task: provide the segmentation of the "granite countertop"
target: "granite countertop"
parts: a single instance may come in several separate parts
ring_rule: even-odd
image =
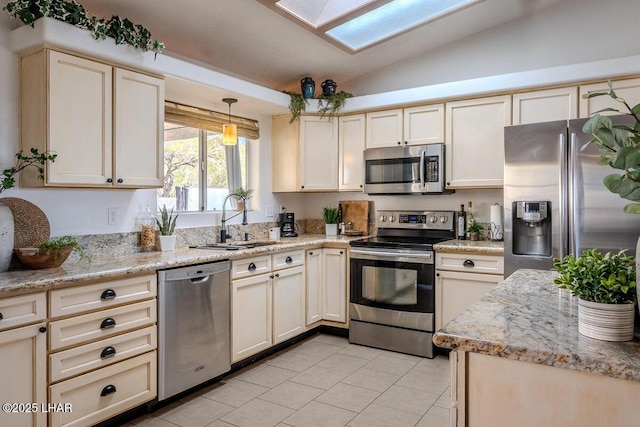
[[[604,375],[629,380],[640,381],[640,331],[636,330],[633,341],[617,343],[597,340],[579,334],[577,322],[577,300],[566,291],[558,289],[552,279],[558,274],[553,271],[531,270],[518,270],[483,298],[447,324],[434,335],[433,342],[440,347],[501,357],[528,362]]]
[[[497,255],[502,256],[504,252],[504,241],[499,241],[495,242],[486,240],[482,241],[460,240],[449,240],[447,241],[441,242],[434,245],[434,249],[436,252],[447,253],[472,253],[482,255]]]
[[[0,297],[10,296],[14,294],[38,291],[81,282],[94,281],[137,274],[153,273],[157,270],[182,266],[231,259],[245,258],[249,256],[256,256],[289,249],[302,249],[315,246],[335,244],[348,245],[348,242],[363,237],[330,236],[305,234],[295,238],[282,238],[276,243],[272,245],[232,251],[209,249],[199,249],[181,248],[171,252],[149,252],[103,257],[93,257],[90,262],[80,261],[73,263],[65,262],[60,267],[38,270],[17,270],[0,273]]]

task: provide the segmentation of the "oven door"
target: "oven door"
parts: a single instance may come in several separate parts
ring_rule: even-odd
[[[435,277],[433,255],[432,251],[409,252],[403,251],[368,249],[359,248],[350,250],[350,292],[350,302],[356,305],[395,311],[433,314],[435,299],[434,287]]]

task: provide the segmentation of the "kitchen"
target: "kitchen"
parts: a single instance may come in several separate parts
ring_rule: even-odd
[[[636,54],[631,46],[617,45],[610,49],[618,49],[617,53],[609,53],[604,57],[596,57],[590,43],[584,43],[567,63],[548,58],[550,42],[545,43],[544,37],[534,43],[534,35],[529,43],[539,45],[538,57],[530,48],[526,58],[516,52],[521,46],[515,37],[512,45],[503,45],[509,37],[503,37],[504,29],[486,33],[483,40],[468,41],[450,51],[439,51],[436,58],[430,57],[430,62],[441,64],[427,67],[425,74],[435,75],[432,82],[411,78],[411,66],[423,68],[424,61],[414,60],[415,64],[408,63],[406,80],[416,82],[409,87],[425,87],[421,89],[394,92],[378,96],[372,101],[356,98],[347,103],[346,113],[407,103],[414,104],[420,101],[445,97],[423,93],[439,93],[438,90],[448,90],[458,97],[474,83],[467,80],[476,77],[498,75],[506,72],[531,71],[512,76],[519,81],[514,86],[521,88],[553,85],[570,81],[588,80],[592,72],[573,64],[603,60],[606,71],[600,71],[599,78],[638,74],[633,62],[625,68],[613,59],[607,68],[608,56],[621,57]],[[77,189],[14,189],[10,195],[31,200],[48,213],[55,235],[70,234],[77,235],[129,233],[134,229],[134,219],[147,201],[155,205],[155,194],[146,190],[96,191]],[[432,196],[416,199],[406,196],[370,196],[376,209],[390,209],[403,204],[405,208],[416,204],[418,209],[454,209],[472,199],[478,220],[488,222],[490,205],[503,199],[502,189],[462,190],[450,195]],[[274,194],[270,191],[271,174],[267,159],[259,168],[259,176],[254,177],[258,189],[260,205],[285,206],[300,218],[319,218],[323,205],[336,204],[338,200],[366,198],[362,193]],[[17,58],[7,47],[9,32],[16,23],[3,15],[2,20],[2,59],[3,75],[14,76],[4,81],[0,109],[3,122],[11,124],[2,128],[2,140],[16,142],[2,145],[2,158],[10,158],[16,151],[18,138],[17,89]],[[235,113],[255,118],[260,121],[261,137],[258,147],[260,155],[254,158],[270,159],[271,115],[246,111],[238,105],[233,107]],[[564,2],[557,11],[571,17],[569,6],[573,3],[597,29],[597,18],[605,7],[591,3],[588,8],[576,2]],[[205,215],[201,217],[184,215],[178,227],[183,228],[209,225],[213,219]],[[474,86],[478,96],[499,91],[503,88],[494,79],[488,78]],[[531,70],[554,67],[566,64],[568,76],[560,72],[552,77],[541,77]],[[513,54],[495,57],[493,64],[478,56],[482,51],[491,58],[498,39],[502,39],[502,49]],[[120,221],[116,226],[108,225],[105,217],[108,207],[119,207]],[[384,86],[384,73],[377,79],[371,79],[374,85],[373,94],[395,90]],[[455,88],[451,85],[437,86],[445,81],[444,73],[459,81],[466,81],[467,88]],[[249,222],[269,222],[274,220],[260,211],[249,212]],[[546,16],[547,20],[542,23],[531,20],[526,28],[532,33],[556,20]],[[282,114],[286,114],[286,97],[274,93],[280,106]],[[633,15],[634,6],[630,2],[619,7],[629,7],[630,13],[620,13],[621,19]],[[585,35],[591,43],[599,42],[596,34]],[[620,25],[619,32],[631,31],[632,25]],[[453,57],[465,57],[464,68],[459,63]],[[474,53],[475,47],[484,41],[484,49]],[[579,19],[567,20],[577,26]],[[561,34],[555,33],[555,38],[566,39]],[[572,32],[568,26],[561,31]],[[192,92],[184,91],[197,98]],[[442,75],[438,80],[438,70]]]

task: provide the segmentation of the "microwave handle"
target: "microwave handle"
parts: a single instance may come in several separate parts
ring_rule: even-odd
[[[420,164],[420,172],[419,170],[420,178],[420,182],[423,189],[425,186],[425,160],[426,155],[425,151],[421,151]]]

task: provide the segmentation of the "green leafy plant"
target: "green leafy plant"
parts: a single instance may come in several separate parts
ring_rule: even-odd
[[[113,16],[108,20],[90,15],[86,9],[74,0],[15,0],[7,3],[3,10],[24,23],[33,27],[35,21],[42,17],[49,17],[90,31],[95,39],[105,39],[109,37],[113,38],[116,44],[128,44],[146,51],[153,51],[156,55],[164,50],[164,44],[152,38],[148,29],[141,25],[135,24],[126,18],[121,18],[117,16]]]
[[[293,123],[294,121],[298,120],[301,114],[306,111],[306,106],[310,104],[307,99],[301,94],[293,92],[287,91],[282,91],[290,96],[289,109],[291,113],[291,118],[289,123]]]
[[[640,104],[631,107],[624,99],[617,96],[610,81],[608,81],[610,91],[597,92],[585,94],[583,98],[591,98],[601,96],[608,96],[620,103],[627,109],[624,113],[614,108],[608,108],[598,111],[587,121],[583,127],[584,132],[592,135],[592,139],[586,144],[583,149],[590,143],[596,144],[600,152],[599,164],[605,164],[624,172],[609,174],[602,181],[608,190],[632,202],[623,208],[626,213],[640,214]],[[630,116],[636,121],[632,126],[620,125],[614,125],[609,117],[598,114],[606,111],[612,111]]]
[[[245,201],[249,199],[252,195],[254,190],[250,189],[244,189],[240,187],[234,190],[229,194],[234,197],[238,200]]]
[[[601,303],[616,304],[631,303],[636,301],[636,276],[635,257],[626,255],[624,250],[614,254],[609,252],[604,255],[594,249],[584,250],[581,256],[576,257],[569,255],[561,259],[554,259],[554,267],[561,275],[553,280],[561,288],[570,290],[578,297],[583,300]]]
[[[173,215],[174,210],[172,207],[169,213],[167,209],[165,204],[161,210],[161,220],[155,217],[155,220],[160,232],[164,236],[169,236],[173,234],[175,229],[177,219],[179,215],[178,213],[174,218]]]
[[[63,248],[72,247],[74,251],[78,253],[81,259],[85,260],[89,260],[89,258],[84,251],[82,247],[77,241],[75,237],[68,235],[60,237],[48,241],[44,243],[39,246],[41,253],[48,254]]]
[[[352,97],[352,94],[344,91],[339,91],[327,97],[321,94],[318,98],[319,102],[319,106],[318,111],[323,118],[326,114],[330,117],[336,116],[340,109],[342,109],[346,103],[347,99]]]
[[[468,226],[467,231],[471,233],[471,232],[480,233],[484,230],[484,227],[480,224],[474,221],[473,223]]]
[[[338,216],[339,216],[337,207],[336,207],[327,206],[323,208],[323,218],[326,224],[337,224],[338,220]]]
[[[39,172],[39,178],[44,179],[44,170],[43,166],[49,161],[54,162],[57,156],[58,155],[47,151],[48,152],[40,153],[36,148],[30,148],[30,155],[25,155],[22,150],[15,155],[16,159],[15,165],[2,171],[2,175],[0,175],[0,193],[15,186],[15,175],[24,169],[30,167],[36,167]]]

